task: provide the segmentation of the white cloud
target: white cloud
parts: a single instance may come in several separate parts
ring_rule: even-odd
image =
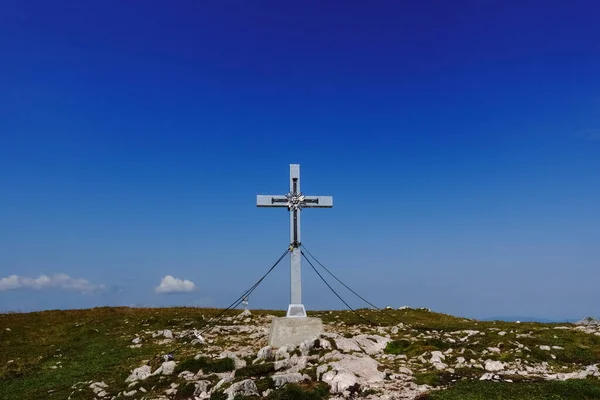
[[[170,294],[171,293],[182,293],[191,292],[196,290],[196,285],[192,281],[179,279],[174,277],[170,275],[166,275],[161,281],[159,285],[155,288],[155,292],[158,293]]]
[[[41,275],[39,277],[35,278],[13,275],[6,277],[0,279],[0,291],[4,291],[20,289],[34,289],[38,290],[50,288],[55,288],[65,290],[71,290],[86,293],[97,292],[105,289],[105,285],[95,285],[84,279],[71,277],[66,274],[56,274],[51,276]]]

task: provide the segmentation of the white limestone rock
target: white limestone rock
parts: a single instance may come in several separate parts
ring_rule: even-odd
[[[291,359],[284,359],[282,360],[276,361],[274,364],[274,369],[275,371],[288,369],[292,367],[293,366],[291,361],[289,360]]]
[[[305,340],[298,346],[301,353],[301,354],[305,356],[309,354],[311,350],[315,347],[315,344],[316,338],[313,339]]]
[[[282,346],[276,351],[275,356],[275,360],[288,359],[290,358],[290,354],[288,353],[288,349],[289,350],[287,346]]]
[[[440,351],[434,351],[431,353],[431,357],[429,361],[437,370],[445,370],[448,366],[444,363],[445,359],[445,355]]]
[[[384,349],[391,340],[391,339],[382,336],[376,335],[358,335],[353,338],[366,354],[370,355],[374,355],[383,351]]]
[[[170,388],[165,391],[165,394],[169,396],[175,395],[177,392],[177,387],[180,385],[177,383],[171,383]]]
[[[346,353],[356,352],[360,352],[362,351],[355,339],[340,337],[334,339],[335,343],[336,346],[339,351]]]
[[[486,360],[484,366],[485,370],[489,372],[493,372],[502,371],[505,367],[504,363],[503,363],[499,361],[489,360],[490,359]]]
[[[356,376],[350,372],[345,370],[340,370],[338,371],[329,371],[322,375],[322,381],[330,385],[330,393],[341,393],[347,390],[351,389],[356,392],[359,389],[360,385]]]
[[[322,374],[326,372],[331,368],[329,365],[323,364],[324,365],[319,365],[316,370],[317,381],[318,380],[320,380]]]
[[[262,360],[268,361],[274,358],[273,350],[272,350],[271,346],[265,346],[258,351],[257,356],[255,362]]]
[[[140,380],[143,380],[147,378],[151,375],[152,371],[151,372],[151,367],[147,365],[140,367],[133,370],[131,374],[126,380],[125,382],[127,383]]]
[[[207,380],[201,380],[195,383],[195,389],[194,394],[195,396],[199,396],[203,393],[207,393],[208,389],[211,384],[211,382]]]
[[[318,347],[325,350],[330,350],[332,349],[332,345],[331,344],[328,340],[321,338],[319,340]]]
[[[107,384],[103,382],[95,382],[91,384],[90,384],[89,388],[97,395],[101,397],[107,396],[106,395],[106,393],[104,389],[108,388]]]
[[[481,380],[492,380],[493,378],[493,374],[491,373],[485,373],[478,379]]]
[[[277,374],[271,376],[276,388],[278,388],[288,383],[295,383],[300,382],[304,380],[310,380],[309,376],[298,372],[293,373]]]
[[[590,325],[599,325],[600,327],[600,320],[591,317],[587,317],[575,322],[575,325],[581,325],[585,326]]]
[[[378,370],[379,364],[376,360],[364,354],[356,353],[358,354],[347,355],[343,355],[340,359],[329,364],[333,370],[338,372],[343,371],[348,371],[357,377],[361,384],[382,382],[385,378],[385,374]]]
[[[258,390],[255,383],[251,379],[248,379],[232,384],[229,388],[225,390],[225,394],[227,394],[227,400],[233,400],[237,396],[246,396],[259,395]]]
[[[152,375],[172,375],[174,372],[176,366],[176,362],[174,361],[166,361],[161,364],[161,365],[157,370],[152,373]]]

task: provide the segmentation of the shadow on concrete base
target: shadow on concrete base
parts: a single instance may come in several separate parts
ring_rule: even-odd
[[[306,340],[317,338],[323,331],[323,324],[321,318],[305,317],[282,317],[272,319],[269,335],[269,345],[276,348],[288,345],[298,345]]]

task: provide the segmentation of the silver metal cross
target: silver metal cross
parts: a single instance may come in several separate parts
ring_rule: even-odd
[[[305,307],[302,303],[301,284],[301,253],[299,248],[301,244],[300,231],[300,211],[305,208],[329,208],[333,207],[333,198],[330,196],[311,196],[303,195],[300,189],[300,168],[299,164],[290,164],[290,192],[285,195],[257,195],[257,207],[286,207],[290,213],[290,265],[291,287],[291,299],[287,313],[287,317],[306,317]]]

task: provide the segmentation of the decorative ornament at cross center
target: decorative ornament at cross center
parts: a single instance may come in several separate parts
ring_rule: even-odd
[[[289,211],[301,210],[305,200],[305,196],[301,193],[295,193],[297,194],[289,193],[286,195],[287,201],[287,206]]]

